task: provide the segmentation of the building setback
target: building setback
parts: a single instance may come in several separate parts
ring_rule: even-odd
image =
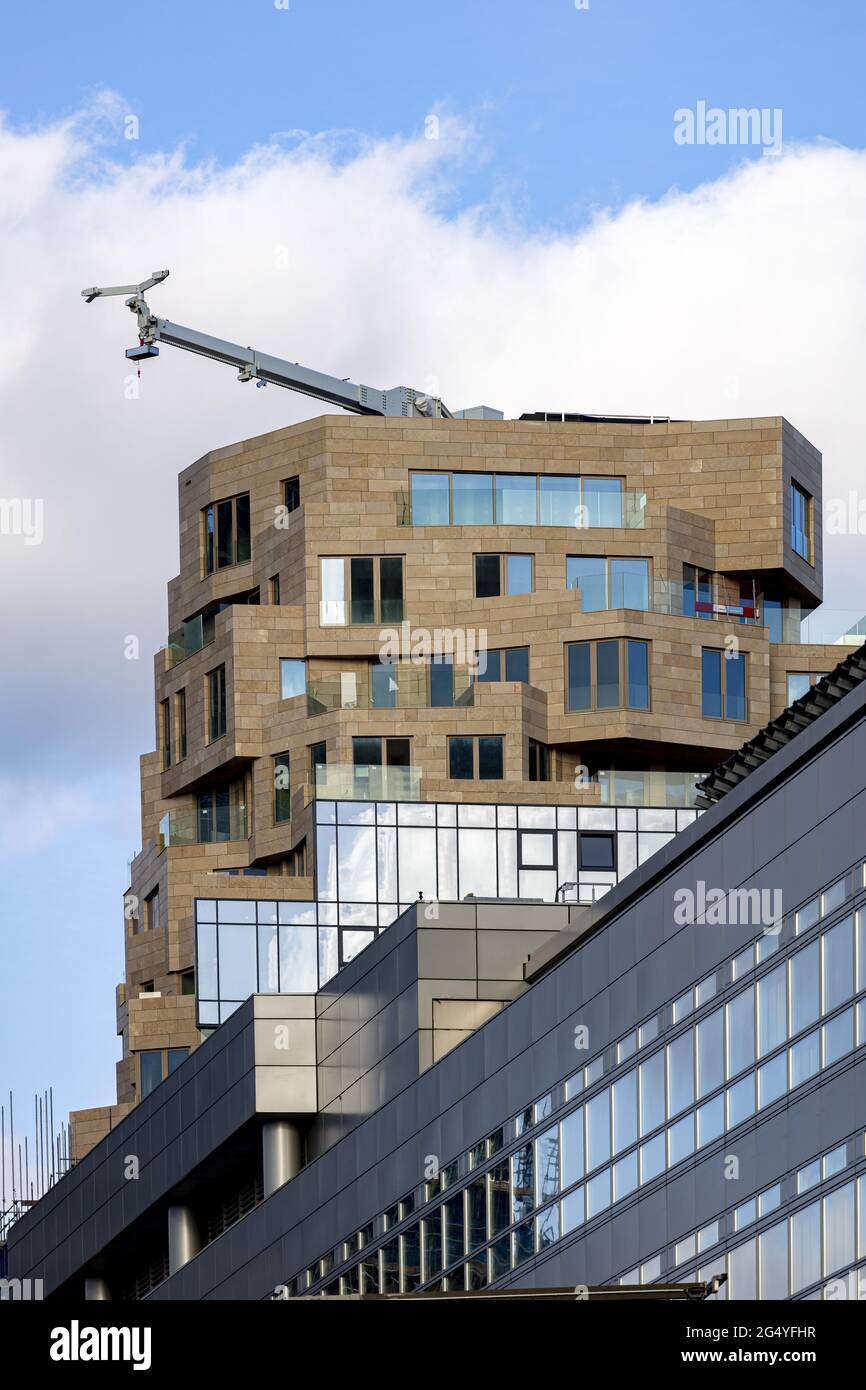
[[[8,1233],[11,1277],[43,1279],[47,1298],[261,1299],[377,1292],[683,1282],[727,1275],[718,1297],[851,1299],[866,1293],[866,853],[866,649],[858,649],[705,782],[706,812],[594,904],[416,903],[315,995],[255,995],[244,1002]],[[728,920],[682,920],[682,903],[706,904],[722,893]]]
[[[478,419],[326,416],[208,454],[180,475],[180,574],[169,584],[169,638],[155,661],[156,750],[142,757],[142,844],[124,903],[125,979],[117,988],[118,1104],[73,1115],[73,1157],[88,1150],[254,992],[311,993],[323,987],[415,901],[487,898],[592,903],[695,820],[695,782],[836,664],[853,616],[813,611],[821,599],[821,465],[817,451],[782,418],[680,423],[538,416],[506,421],[485,410]]]

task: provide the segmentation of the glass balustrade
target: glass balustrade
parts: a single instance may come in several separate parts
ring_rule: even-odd
[[[176,630],[169,634],[167,645],[169,670],[210,643],[214,640],[215,614],[206,615],[200,615],[184,623]]]
[[[433,668],[433,680],[429,666],[389,665],[382,664],[367,671],[342,671],[307,683],[308,712],[310,716],[341,709],[412,709],[459,706],[474,705],[474,678],[471,672],[456,670],[446,665]]]
[[[313,768],[312,794],[314,798],[328,800],[405,801],[417,801],[421,799],[421,769],[416,767],[339,764],[329,764]]]
[[[224,805],[212,798],[207,806],[178,808],[165,814],[159,822],[159,836],[160,850],[172,845],[187,845],[242,840],[248,838],[247,811],[244,805]]]
[[[697,781],[706,774],[695,772],[656,771],[639,771],[617,770],[598,771],[593,780],[599,785],[601,805],[676,808],[691,808],[695,803]]]

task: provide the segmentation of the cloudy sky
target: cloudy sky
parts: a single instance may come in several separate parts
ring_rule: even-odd
[[[651,412],[683,416],[786,414],[825,454],[825,489],[831,498],[858,497],[864,470],[860,413],[866,316],[866,125],[858,70],[865,28],[860,5],[741,0],[713,6],[609,0],[419,5],[263,1],[247,5],[151,2],[146,11],[92,2],[85,30],[75,6],[32,7],[5,21],[0,50],[0,499],[41,508],[41,544],[30,544],[0,510],[0,752],[0,1093],[55,1087],[56,1111],[113,1100],[113,989],[122,972],[121,896],[138,842],[137,755],[153,746],[152,655],[166,640],[165,583],[177,572],[176,473],[206,450],[316,413],[303,397],[236,384],[231,370],[165,348],[133,391],[124,352],[135,324],[120,300],[83,304],[81,287],[137,280],[165,266],[172,277],[150,295],[156,313],[337,375],[382,386],[435,384],[451,409],[484,401],[514,415],[528,409]],[[757,144],[677,144],[676,111],[764,107],[784,132],[778,155]],[[834,538],[824,573],[828,606],[866,612],[865,537]]]

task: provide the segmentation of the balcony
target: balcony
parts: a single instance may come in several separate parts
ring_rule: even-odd
[[[446,666],[431,669],[428,665],[398,664],[390,667],[376,666],[369,672],[343,671],[307,684],[308,715],[313,716],[335,710],[351,710],[426,709],[439,707],[470,706],[474,705],[474,686],[472,673],[465,671],[455,671]]]
[[[608,770],[599,772],[591,779],[600,787],[600,804],[609,806],[684,809],[692,808],[695,802],[697,781],[707,774],[701,773],[666,771],[638,771]]]
[[[360,801],[419,801],[421,797],[421,769],[417,767],[329,764],[312,769],[314,779],[310,788],[312,798],[321,800]]]
[[[842,610],[820,607],[816,609],[785,608],[765,606],[763,621],[768,629],[771,642],[792,645],[833,645],[856,647],[866,642],[866,616],[856,610]],[[840,661],[844,654],[840,653]]]
[[[169,634],[167,645],[167,659],[168,669],[172,669],[178,664],[197,652],[214,640],[215,624],[215,611],[207,615],[200,615],[182,624],[180,628]]]
[[[760,622],[760,611],[757,598],[743,593],[738,584],[725,583],[720,576],[712,589],[694,586],[681,580],[653,577],[635,568],[623,573],[618,573],[605,566],[596,573],[583,573],[569,587],[580,595],[583,613],[622,609],[652,612],[670,616],[681,616],[748,624],[756,627]],[[636,566],[642,562],[626,561],[621,563]]]
[[[204,844],[244,840],[248,838],[248,824],[247,811],[244,805],[217,805],[206,808],[196,807],[179,808],[165,814],[159,822],[159,850],[170,846]]]

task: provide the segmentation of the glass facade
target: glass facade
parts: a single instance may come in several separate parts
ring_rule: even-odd
[[[722,1155],[731,1132],[866,1044],[866,917],[854,912],[835,923],[819,919],[864,886],[864,866],[860,865],[816,898],[817,914],[804,941],[803,908],[787,919],[778,938],[764,935],[517,1114],[339,1247],[328,1269],[332,1277],[342,1263],[373,1267],[381,1253],[370,1248],[385,1234],[400,1266],[399,1243],[407,1236],[410,1250],[421,1244],[421,1284],[460,1288],[482,1287],[584,1228],[622,1201],[707,1152]],[[621,1277],[621,1283],[700,1279],[727,1272],[730,1298],[823,1296],[814,1287],[866,1258],[866,1145],[862,1131],[758,1192],[744,1194],[728,1209]],[[292,1292],[340,1292],[339,1278],[322,1285],[319,1262],[291,1280]],[[804,1071],[794,1063],[799,1048],[811,1039],[814,1065]],[[832,1183],[832,1189],[802,1201],[802,1197],[820,1183]],[[711,1251],[723,1242],[731,1247],[713,1262]],[[741,1233],[761,1222],[757,1234],[743,1241]]]
[[[476,473],[416,472],[410,475],[411,525],[458,525],[517,525],[615,529],[645,526],[646,494],[624,491],[622,479],[571,475],[537,475],[521,473],[480,474]]]

